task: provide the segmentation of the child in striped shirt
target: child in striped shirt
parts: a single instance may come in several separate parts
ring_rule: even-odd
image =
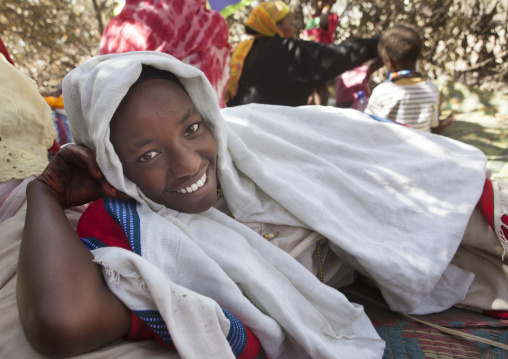
[[[439,121],[439,91],[433,82],[427,77],[417,71],[417,62],[421,55],[423,44],[419,34],[414,27],[406,24],[393,26],[384,32],[378,44],[378,52],[385,66],[389,72],[388,79],[374,88],[365,112],[374,115],[390,119],[394,121],[408,125],[416,129],[428,132],[440,133],[454,121],[451,115],[443,121]]]

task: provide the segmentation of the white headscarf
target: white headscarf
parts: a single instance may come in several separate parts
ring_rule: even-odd
[[[172,285],[179,285],[213,299],[237,317],[258,336],[268,357],[307,358],[373,358],[382,356],[383,345],[360,307],[350,303],[338,291],[323,285],[287,254],[270,244],[238,221],[291,225],[313,229],[328,238],[334,251],[377,283],[392,309],[411,313],[421,307],[433,308],[433,291],[448,273],[447,286],[462,284],[457,297],[447,298],[446,307],[464,295],[472,276],[448,265],[459,244],[469,218],[483,188],[485,157],[473,147],[444,138],[412,130],[402,126],[379,123],[356,111],[259,105],[249,105],[220,111],[210,85],[200,71],[163,53],[135,52],[94,57],[70,73],[64,81],[64,98],[75,141],[96,150],[98,164],[110,183],[136,200],[140,217],[142,256],[162,271]],[[226,201],[237,221],[213,208],[199,214],[180,213],[153,202],[123,175],[122,166],[109,139],[109,122],[125,94],[139,76],[143,64],[171,72],[179,78],[203,118],[212,130],[218,145],[218,171]],[[182,339],[176,345],[180,352],[189,343]],[[165,304],[154,299],[161,313]],[[107,255],[98,261],[107,266]],[[121,297],[122,289],[111,289]]]

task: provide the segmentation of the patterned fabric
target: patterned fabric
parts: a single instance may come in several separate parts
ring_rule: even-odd
[[[135,310],[134,313],[136,315],[146,324],[150,327],[150,328],[156,335],[165,345],[172,346],[174,345],[166,325],[158,310]]]
[[[289,14],[290,10],[286,4],[280,1],[275,2],[264,2],[254,9],[244,24],[247,27],[259,33],[256,37],[265,36],[271,37],[277,34],[282,37],[285,37],[276,24]],[[255,38],[250,39],[242,42],[236,47],[231,56],[231,65],[230,63],[231,78],[227,90],[227,94],[228,100],[236,95],[238,87],[238,83],[242,73],[244,61],[252,47]]]
[[[92,237],[84,237],[80,239],[82,242],[88,250],[93,250],[99,248],[107,247],[106,245],[96,238]]]
[[[167,53],[203,71],[214,88],[221,107],[225,107],[224,96],[229,77],[229,60],[230,46],[228,40],[228,29],[225,20],[218,12],[206,9],[206,0],[188,0],[184,1],[164,0],[127,0],[125,6],[120,13],[111,20],[106,27],[101,39],[100,54],[119,53],[134,51],[157,51]]]
[[[139,217],[136,210],[136,203],[134,200],[124,201],[108,197],[104,197],[104,205],[106,210],[109,214],[121,227],[129,240],[130,246],[133,252],[139,255],[142,255],[140,240],[140,224]]]
[[[57,111],[53,110],[52,113],[52,118],[56,133],[56,137],[55,141],[57,142],[59,146],[72,142],[72,137],[68,120],[66,115]]]
[[[412,320],[388,309],[379,290],[366,285],[362,282],[358,282],[344,291],[346,296],[352,301],[363,305],[378,333],[387,344],[384,351],[383,359],[408,359],[439,358],[446,359],[487,358],[508,359],[508,352],[484,343],[466,340],[462,338],[444,333],[435,328]],[[415,317],[427,322],[447,328],[474,335],[503,344],[508,344],[508,320],[502,320],[488,317],[480,313],[454,307],[443,312]]]
[[[419,130],[429,132],[432,127],[438,126],[439,122],[439,91],[429,78],[420,83],[417,79],[402,79],[396,82],[386,81],[374,88],[367,107],[365,113],[387,118],[410,126]]]
[[[230,321],[230,330],[228,334],[227,339],[230,344],[235,357],[238,357],[242,352],[244,350],[247,343],[247,336],[246,331],[244,327],[237,318],[227,311],[228,310],[223,309],[224,314]]]
[[[104,196],[102,200],[105,212],[98,212],[104,215],[109,215],[123,230],[134,252],[141,255],[140,238],[139,230],[140,224],[135,201],[122,201]],[[134,315],[138,318],[150,328],[159,342],[165,346],[174,348],[174,344],[163,318],[158,310],[146,309],[148,310],[133,310]],[[229,343],[234,354],[237,358],[243,353],[247,346],[248,342],[248,337],[247,330],[243,325],[236,317],[226,310],[222,309],[224,314],[230,323],[230,329],[226,338]],[[101,248],[109,246],[95,237],[82,237],[80,241],[90,250]],[[259,343],[252,334],[250,336],[253,340],[250,344],[247,351],[251,353],[256,352],[254,356],[257,354],[255,347],[259,347]],[[95,226],[96,221],[89,221],[83,227],[81,219],[77,234],[87,232],[86,226]],[[86,222],[88,216],[91,212],[88,209],[82,217]],[[91,205],[91,210],[96,213],[96,205],[100,200]],[[107,238],[107,233],[102,233]],[[137,327],[138,323],[132,323]],[[134,337],[133,340],[138,339]]]
[[[73,142],[72,135],[71,135],[69,123],[64,109],[63,97],[60,93],[60,97],[50,96],[44,97],[45,100],[52,109],[52,119],[55,127],[56,133],[56,141],[59,146],[63,145],[67,143]]]
[[[158,310],[141,310],[139,311],[132,311],[146,324],[147,324],[160,340],[167,346],[174,346],[174,344],[164,321]],[[229,319],[231,324],[227,339],[236,358],[238,358],[245,348],[247,344],[247,336],[245,328],[238,319],[226,310],[223,309],[225,316]]]

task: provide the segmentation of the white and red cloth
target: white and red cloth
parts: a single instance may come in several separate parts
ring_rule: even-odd
[[[301,108],[253,104],[220,110],[211,87],[200,71],[160,52],[135,52],[127,54],[114,54],[90,59],[68,74],[64,81],[64,98],[75,141],[96,151],[98,163],[108,182],[137,201],[136,209],[140,219],[140,241],[143,257],[128,256],[128,263],[148,261],[164,273],[164,286],[173,283],[212,299],[232,313],[258,337],[267,357],[288,358],[381,358],[384,345],[361,308],[351,303],[339,292],[323,284],[288,254],[268,242],[241,222],[271,223],[308,228],[321,234],[332,243],[334,252],[376,283],[391,309],[402,312],[428,313],[445,309],[464,299],[474,275],[451,264],[473,211],[483,191],[486,158],[482,152],[471,146],[443,137],[391,124],[379,123],[359,111],[316,106]],[[213,208],[198,214],[178,212],[151,201],[124,174],[122,165],[110,140],[109,122],[131,85],[138,79],[144,64],[176,74],[204,120],[212,131],[218,147],[217,168],[225,200],[235,219]],[[122,270],[120,249],[108,248],[94,254],[105,269],[106,276],[114,279],[110,284],[126,304],[139,304],[139,286],[117,278]],[[205,329],[198,325],[188,328],[189,337],[176,332],[175,346],[192,350],[197,337],[208,335]],[[168,325],[170,331],[185,327],[179,316],[171,315],[179,304],[168,300],[157,303],[166,320],[183,326]],[[231,350],[227,342],[216,341],[217,350],[227,352]]]
[[[228,41],[228,28],[225,20],[220,13],[206,8],[206,0],[187,0],[183,1],[165,0],[126,0],[125,5],[121,12],[108,23],[101,38],[100,54],[121,53],[135,51],[155,51],[167,53],[186,63],[191,65],[203,71],[210,82],[216,94],[221,107],[225,107],[224,96],[225,90],[229,80],[229,71],[230,45]]]

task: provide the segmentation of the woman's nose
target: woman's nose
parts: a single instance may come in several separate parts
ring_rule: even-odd
[[[178,146],[172,153],[170,157],[169,170],[174,177],[181,178],[194,175],[199,171],[200,167],[201,159],[198,153],[192,149],[184,146]]]

